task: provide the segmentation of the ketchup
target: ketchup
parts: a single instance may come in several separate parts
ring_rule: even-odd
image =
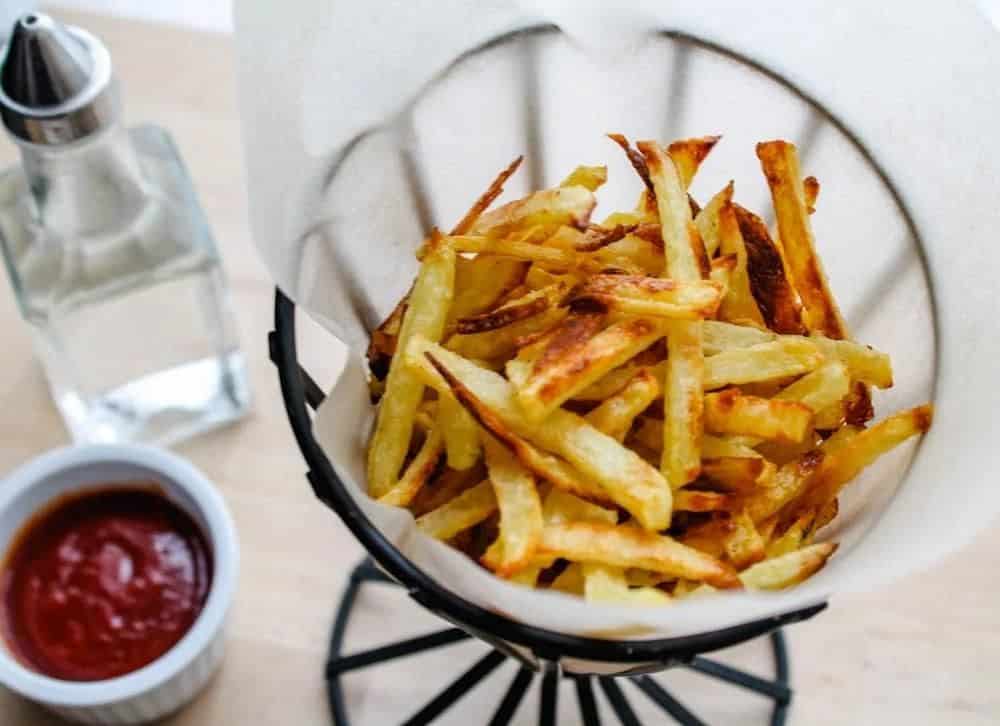
[[[0,572],[1,625],[11,650],[25,665],[51,677],[74,681],[96,681],[123,675],[147,665],[175,645],[191,627],[205,603],[212,576],[211,553],[203,533],[191,517],[156,491],[155,485],[138,484],[133,487],[103,489],[63,498],[28,522],[15,539]]]

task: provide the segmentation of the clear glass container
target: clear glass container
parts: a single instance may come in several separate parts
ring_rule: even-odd
[[[22,314],[30,326],[57,405],[74,440],[90,442],[137,441],[167,445],[243,415],[250,401],[247,376],[217,249],[185,167],[168,133],[154,125],[128,129],[118,123],[68,145],[46,146],[20,141],[23,165],[0,174],[0,243]]]

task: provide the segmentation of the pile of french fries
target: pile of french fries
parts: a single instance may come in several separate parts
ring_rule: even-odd
[[[412,288],[370,340],[371,394],[380,404],[368,454],[368,493],[382,503],[410,509],[420,530],[462,550],[498,576],[522,585],[557,590],[598,602],[656,605],[722,588],[782,589],[820,570],[837,546],[813,539],[837,514],[839,493],[873,460],[931,425],[930,404],[896,414],[873,425],[870,388],[893,385],[889,356],[852,340],[817,256],[810,220],[820,187],[813,177],[802,178],[795,146],[782,140],[758,143],[757,154],[772,194],[777,230],[735,202],[732,181],[702,207],[688,195],[688,186],[719,137],[694,138],[663,145],[609,136],[627,155],[643,186],[637,208],[592,223],[596,191],[607,179],[606,167],[579,166],[561,184],[490,210],[521,159],[504,169],[449,235],[434,229],[417,252],[421,267]]]

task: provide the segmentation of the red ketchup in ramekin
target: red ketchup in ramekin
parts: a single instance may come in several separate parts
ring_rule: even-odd
[[[32,518],[14,538],[0,572],[0,625],[11,652],[27,667],[48,676],[66,681],[99,681],[127,674],[153,662],[176,644],[192,626],[204,606],[211,585],[213,565],[210,548],[200,527],[189,515],[158,492],[154,486],[138,484],[134,487],[97,489],[63,497]]]

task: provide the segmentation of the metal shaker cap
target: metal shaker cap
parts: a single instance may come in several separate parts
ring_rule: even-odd
[[[117,88],[113,79],[109,52],[99,40],[82,29],[63,25],[46,15],[33,11],[16,20],[0,62],[0,115],[8,131],[17,138],[37,144],[56,145],[79,140],[113,123],[117,115]]]

